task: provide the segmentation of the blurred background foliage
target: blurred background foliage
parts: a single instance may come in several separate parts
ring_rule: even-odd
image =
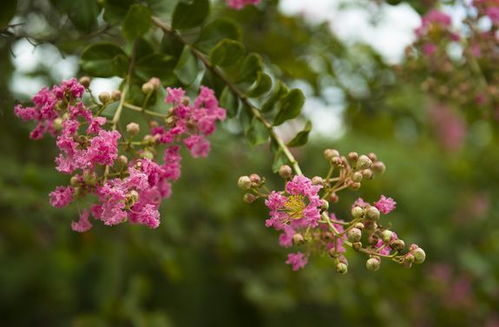
[[[277,9],[277,1],[265,1],[259,8],[249,7],[239,12],[227,10],[222,2],[215,5],[211,16],[232,17],[242,25],[244,45],[262,55],[275,75],[310,94],[307,115],[313,117],[315,107],[341,106],[340,130],[312,134],[311,143],[294,151],[309,176],[324,174],[328,166],[320,154],[325,147],[335,147],[341,151],[376,152],[389,168],[383,177],[366,183],[359,192],[347,191],[333,208],[339,218],[347,215],[352,200],[359,196],[373,202],[382,193],[397,200],[399,208],[387,218],[406,241],[420,244],[427,252],[427,262],[408,270],[387,261],[377,273],[366,272],[362,256],[352,255],[349,275],[337,275],[329,258],[312,258],[306,269],[294,273],[285,263],[286,253],[277,244],[277,235],[263,226],[267,213],[263,205],[245,205],[235,184],[238,176],[254,172],[270,177],[270,184],[281,188],[280,181],[272,176],[267,146],[250,147],[236,128],[222,128],[213,138],[213,151],[206,161],[184,157],[182,180],[175,184],[173,196],[162,205],[162,225],[156,230],[126,224],[111,228],[97,224],[91,232],[80,234],[70,231],[69,222],[76,217],[76,208],[56,209],[49,207],[47,193],[67,179],[54,170],[55,147],[49,138],[34,142],[28,139],[28,127],[12,115],[13,103],[26,100],[29,95],[12,87],[22,71],[21,87],[32,79],[47,85],[58,83],[62,76],[52,66],[53,58],[78,56],[89,41],[119,39],[119,28],[98,16],[101,5],[120,6],[120,1],[70,1],[8,0],[1,3],[0,78],[0,319],[1,326],[314,326],[323,324],[345,326],[499,326],[499,144],[496,120],[461,117],[466,134],[458,147],[446,147],[444,123],[435,123],[427,112],[435,102],[422,91],[419,83],[427,76],[404,77],[404,61],[394,67],[368,45],[341,42],[325,23],[309,23],[302,15],[286,16]],[[41,54],[42,63],[27,73],[16,62],[14,48],[28,39]],[[176,1],[145,0],[159,15],[169,15]],[[422,15],[437,1],[406,1]],[[9,22],[26,24],[13,32],[5,28]],[[365,1],[367,8],[386,5],[379,1]],[[296,127],[290,124],[281,128],[283,135]],[[338,112],[330,112],[331,118],[338,119]],[[393,6],[402,1],[386,1]]]

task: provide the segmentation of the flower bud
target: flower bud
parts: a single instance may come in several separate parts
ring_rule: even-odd
[[[129,192],[128,196],[133,203],[134,203],[138,200],[139,196],[138,192],[134,190],[133,190]]]
[[[376,271],[379,269],[380,265],[380,259],[377,257],[371,257],[373,258],[369,258],[366,263],[366,268],[370,271]]]
[[[312,181],[313,186],[314,185],[322,185],[324,182],[323,178],[319,176],[314,176],[311,181]]]
[[[337,156],[335,157],[333,157],[330,162],[331,162],[332,165],[340,167],[343,165],[343,162],[341,158]]]
[[[337,203],[339,201],[339,197],[336,193],[332,193],[329,198],[329,201],[333,203]]]
[[[336,271],[341,274],[346,274],[348,271],[348,267],[345,263],[341,262],[339,262],[336,266]]]
[[[82,76],[79,80],[79,84],[81,84],[84,88],[88,88],[90,84],[91,80],[90,77],[86,76]]]
[[[154,89],[155,89],[153,84],[149,82],[147,82],[142,85],[142,92],[146,94],[148,94],[154,91]]]
[[[360,206],[356,206],[352,208],[351,213],[353,218],[361,218],[363,215],[365,210],[361,207]]]
[[[371,167],[372,163],[371,159],[367,156],[365,155],[361,155],[357,161],[357,168],[360,169],[366,169]]]
[[[361,230],[365,228],[363,227],[365,227],[363,223],[357,222],[359,223],[356,223],[354,227],[359,229]]]
[[[293,235],[293,243],[296,244],[302,244],[304,242],[304,238],[302,234],[298,233],[297,233]]]
[[[364,178],[368,179],[372,179],[373,175],[373,173],[371,169],[365,169],[361,171],[361,173],[363,177]]]
[[[97,178],[95,174],[87,171],[86,170],[83,174],[83,179],[86,184],[92,186],[96,185],[97,181]]]
[[[403,262],[405,267],[409,268],[411,267],[415,260],[415,258],[411,253],[407,253],[403,258],[404,260]]]
[[[325,210],[327,210],[329,207],[329,202],[323,199],[321,200],[322,202],[321,208]]]
[[[396,239],[390,243],[390,247],[391,247],[395,250],[400,251],[404,249],[405,247],[405,243],[404,241],[400,239]]]
[[[350,161],[355,162],[358,160],[359,156],[360,155],[356,152],[350,152],[347,156]]]
[[[140,130],[140,126],[136,123],[132,122],[126,125],[126,129],[127,133],[128,133],[133,136],[134,135],[136,135]]]
[[[379,219],[380,215],[380,214],[379,210],[375,207],[373,206],[369,206],[366,210],[366,218],[371,220],[375,220]]]
[[[393,234],[394,233],[389,230],[384,230],[382,233],[382,238],[384,242],[389,242],[391,239],[393,235]]]
[[[347,233],[348,240],[352,242],[356,242],[360,241],[360,240],[362,236],[362,232],[360,229],[356,228],[351,228]]]
[[[159,123],[158,122],[154,120],[150,120],[148,124],[149,124],[149,126],[151,129],[159,126]]]
[[[339,152],[337,150],[333,149],[325,149],[323,153],[324,157],[329,161],[331,161],[334,157],[338,157],[339,156]]]
[[[383,174],[385,172],[386,168],[385,164],[383,162],[379,161],[378,161],[373,164],[372,169],[375,173]]]
[[[361,181],[363,177],[362,173],[358,172],[354,172],[356,173],[353,173],[351,178],[353,182],[359,182]]]
[[[118,159],[121,165],[122,164],[123,166],[127,165],[128,161],[128,158],[124,155],[120,155],[118,158]]]
[[[261,177],[257,174],[254,173],[249,176],[249,177],[252,183],[257,184],[257,185],[261,183]]]
[[[424,262],[426,257],[425,251],[423,249],[419,248],[416,249],[412,251],[411,252],[414,257],[414,261],[416,264],[420,264]]]
[[[70,185],[74,187],[79,185],[80,183],[80,179],[76,176],[72,176],[70,180]]]
[[[158,89],[161,85],[161,84],[160,80],[156,77],[152,77],[148,82],[149,83],[155,88],[153,89]]]
[[[362,248],[362,244],[359,240],[359,242],[356,242],[352,243],[352,248],[357,251],[361,248]]]
[[[121,99],[121,91],[117,90],[113,90],[111,94],[111,98],[115,101],[117,101]]]
[[[371,152],[371,153],[368,154],[368,158],[371,159],[372,162],[376,162],[377,160],[377,156],[376,154]]]
[[[243,190],[248,190],[251,188],[252,184],[250,178],[247,176],[241,176],[238,181],[238,187]]]
[[[350,184],[350,188],[354,190],[356,190],[360,188],[361,187],[361,183],[357,182],[353,182]]]
[[[279,169],[279,174],[282,178],[289,179],[291,177],[292,173],[292,168],[288,165],[282,165]]]
[[[188,106],[190,103],[190,98],[186,96],[184,96],[183,98],[182,96],[182,101],[181,101],[184,106]]]
[[[143,159],[144,158],[152,160],[154,158],[154,154],[150,151],[149,150],[145,150],[140,153],[140,155]]]
[[[243,201],[250,204],[254,202],[256,200],[256,196],[250,193],[246,193],[243,198]]]
[[[108,103],[111,97],[110,93],[108,92],[101,92],[98,96],[99,100],[104,104]]]
[[[61,118],[56,118],[53,122],[53,127],[56,131],[60,131],[62,129],[62,125],[63,121]]]

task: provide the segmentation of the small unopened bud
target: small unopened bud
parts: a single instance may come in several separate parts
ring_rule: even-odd
[[[252,184],[250,178],[247,176],[241,176],[238,181],[238,187],[243,190],[248,190],[251,188]]]
[[[155,89],[153,84],[149,82],[147,82],[142,85],[142,92],[146,94],[148,94],[154,91],[154,89]]]
[[[352,248],[357,251],[361,248],[362,248],[362,243],[359,241],[357,242],[352,243]]]
[[[396,239],[390,243],[390,247],[391,247],[395,250],[400,251],[404,249],[405,247],[405,243],[404,241],[400,239]]]
[[[312,181],[313,186],[314,185],[322,185],[324,182],[323,178],[319,176],[314,176],[311,181]]]
[[[376,207],[372,206],[371,206],[366,209],[366,218],[370,219],[371,220],[375,220],[379,219],[380,215],[380,213],[379,211]]]
[[[425,251],[423,249],[419,248],[416,249],[412,251],[411,252],[414,257],[414,261],[416,264],[420,264],[424,262],[426,257]]]
[[[90,172],[87,172],[87,171],[83,173],[83,179],[86,184],[89,185],[93,186],[94,185],[97,183],[97,179],[95,174]]]
[[[336,271],[341,274],[346,274],[348,271],[348,267],[345,263],[341,262],[339,262],[336,266]]]
[[[331,164],[335,166],[338,166],[339,167],[343,165],[343,162],[341,158],[337,156],[331,159]]]
[[[378,161],[373,164],[372,169],[375,173],[377,173],[381,174],[385,172],[386,168],[385,164],[383,162],[379,161]]]
[[[332,193],[329,198],[329,201],[333,203],[337,203],[339,201],[339,197],[336,193]]]
[[[86,76],[82,76],[79,80],[79,82],[83,87],[88,88],[90,84],[91,80],[90,77]]]
[[[254,173],[249,176],[249,177],[252,183],[257,184],[257,185],[261,183],[261,177],[257,174]]]
[[[279,175],[283,178],[287,179],[291,177],[292,173],[292,168],[288,165],[282,165],[279,169]]]
[[[304,238],[302,234],[298,233],[297,233],[293,235],[293,243],[296,244],[302,244],[304,242]]]
[[[362,232],[360,229],[356,228],[352,228],[347,232],[348,240],[352,242],[356,242],[360,241],[360,240],[362,236]]]
[[[62,129],[62,125],[63,121],[62,118],[56,118],[53,122],[53,127],[56,131],[60,131]]]
[[[376,162],[377,160],[377,156],[376,154],[371,152],[371,153],[368,154],[369,159],[371,159],[371,161]]]
[[[384,242],[389,242],[391,239],[393,235],[393,232],[389,230],[384,230],[382,233],[382,238]]]
[[[110,93],[108,92],[101,92],[98,96],[99,100],[104,104],[108,103],[111,97]]]
[[[361,187],[361,183],[357,182],[353,182],[350,184],[350,188],[354,190],[356,190],[360,188]]]
[[[140,126],[136,123],[132,122],[126,125],[126,129],[127,133],[128,133],[133,136],[134,135],[136,135],[140,130]]]
[[[321,200],[322,202],[321,208],[325,210],[327,210],[329,207],[329,202],[323,199]]]
[[[363,177],[362,173],[358,172],[355,172],[356,173],[352,174],[352,177],[351,178],[353,182],[359,182],[361,181]]]
[[[371,169],[365,169],[361,171],[362,176],[366,179],[372,179],[373,175],[373,173]]]
[[[128,164],[128,158],[124,155],[120,155],[118,159],[121,165],[122,164],[124,166]]]
[[[149,122],[149,126],[151,129],[159,126],[159,123],[158,122],[154,120],[150,120]]]
[[[149,83],[156,89],[157,89],[161,86],[161,82],[160,81],[157,77],[155,77],[151,78],[148,82]]]
[[[351,213],[353,218],[361,218],[365,211],[362,207],[358,206],[356,206],[352,208]]]
[[[256,196],[250,193],[246,193],[243,198],[243,201],[250,204],[254,202],[256,200]]]
[[[80,183],[80,179],[76,176],[72,176],[70,180],[70,185],[74,187],[74,186],[78,186]]]
[[[404,256],[404,265],[407,267],[411,267],[412,263],[414,263],[415,259],[414,255],[411,253],[409,253]]]
[[[121,95],[122,95],[121,91],[117,90],[113,90],[115,91],[112,91],[111,96],[114,101],[117,101],[121,99]]]
[[[128,196],[130,200],[134,203],[138,200],[139,196],[138,192],[134,190],[133,190],[129,192]]]
[[[184,96],[183,98],[182,96],[182,101],[181,101],[184,106],[188,106],[190,103],[190,98],[186,96]]]
[[[339,156],[339,152],[337,150],[333,149],[325,149],[323,153],[324,157],[329,161],[331,161],[334,157],[338,157]]]
[[[370,232],[375,231],[378,227],[377,223],[373,221],[366,221],[365,224],[365,230],[369,231]],[[377,239],[376,240],[377,242]]]
[[[142,158],[151,159],[151,161],[154,157],[154,154],[150,151],[149,150],[145,150],[141,152],[140,155]]]
[[[363,223],[357,222],[359,223],[356,223],[354,227],[359,229],[361,230],[365,228],[363,227],[365,227]]]
[[[372,163],[371,159],[367,156],[365,155],[361,155],[357,161],[357,168],[360,169],[366,169],[371,167]]]
[[[380,259],[377,257],[371,257],[373,258],[369,258],[366,262],[366,268],[370,271],[376,271],[379,269],[380,265]]]
[[[355,162],[358,160],[359,156],[360,155],[356,152],[350,152],[347,156],[350,161]]]

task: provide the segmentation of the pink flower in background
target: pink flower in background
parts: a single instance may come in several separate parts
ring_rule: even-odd
[[[308,257],[302,253],[300,252],[296,252],[298,253],[292,253],[288,254],[288,258],[286,262],[286,264],[290,264],[292,266],[292,270],[296,271],[303,268],[308,262]]]
[[[383,195],[381,195],[380,200],[379,200],[375,203],[375,207],[382,213],[384,214],[388,214],[396,208],[396,203],[392,198],[388,197],[388,198]]]
[[[444,105],[437,104],[430,107],[429,110],[429,117],[437,136],[439,142],[445,149],[451,152],[455,152],[460,149],[464,142],[467,134],[466,125],[464,121],[455,111]]]
[[[437,52],[438,48],[434,43],[428,43],[423,45],[423,53],[428,56],[431,56]]]
[[[488,17],[490,18],[492,22],[496,24],[499,23],[499,7],[497,6],[493,6],[495,7],[491,7],[487,8],[485,12]]]
[[[246,6],[247,5],[255,5],[259,3],[260,3],[261,0],[226,0],[228,6],[234,9],[239,10]]]

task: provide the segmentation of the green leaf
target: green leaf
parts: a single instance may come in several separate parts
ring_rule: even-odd
[[[308,141],[308,137],[310,132],[312,128],[312,123],[309,121],[307,121],[303,130],[298,133],[297,134],[287,145],[290,147],[295,147],[305,145]]]
[[[127,63],[128,61],[125,52],[117,45],[110,43],[97,43],[89,46],[84,50],[81,56],[81,66],[84,71],[90,75],[96,77],[100,77],[123,76],[123,57]]]
[[[118,107],[119,103],[118,101],[114,101],[116,102],[109,103],[101,113],[100,115],[109,118],[113,118],[114,115]]]
[[[249,91],[247,92],[248,96],[253,97],[258,97],[268,92],[272,87],[272,78],[267,74],[262,72],[258,72],[257,79],[256,81]]]
[[[255,146],[256,145],[262,144],[266,142],[268,140],[269,136],[269,132],[267,128],[258,120],[254,117],[251,120],[249,127],[246,131],[246,136],[250,144]]]
[[[228,87],[225,87],[221,94],[220,99],[220,106],[225,109],[226,109],[228,118],[231,118],[237,115],[239,108],[240,105],[239,100]]]
[[[288,93],[288,89],[286,85],[281,81],[279,80],[276,84],[274,88],[274,91],[270,97],[266,100],[261,109],[262,112],[267,112],[272,111],[273,108],[274,110],[275,105],[282,97]]]
[[[82,32],[87,33],[91,32],[97,25],[97,17],[100,10],[97,4],[97,1],[85,1],[63,0],[51,0],[54,7],[67,14],[69,19],[78,30]],[[5,1],[9,2],[10,0]]]
[[[277,173],[282,165],[287,164],[287,159],[282,149],[278,148],[274,155],[274,159],[272,165],[272,171],[275,173]]]
[[[215,48],[210,51],[210,61],[214,64],[222,67],[229,66],[236,63],[242,58],[245,51],[244,46],[240,42],[228,39],[224,39],[217,44]]]
[[[209,0],[192,0],[188,2],[182,1],[178,3],[174,10],[172,21],[172,25],[173,29],[188,29],[193,28],[199,26],[204,22],[208,15],[209,11]]]
[[[241,33],[237,25],[231,20],[224,18],[219,18],[207,24],[202,30],[198,39],[195,44],[197,48],[206,53],[207,53],[216,45],[223,39],[229,39],[237,41],[241,39]]]
[[[134,73],[140,78],[144,81],[148,80],[152,77],[157,77],[164,82],[167,80],[172,78],[175,63],[172,57],[167,55],[156,53],[152,53],[138,59],[135,64]]]
[[[104,14],[103,16],[104,20],[111,24],[116,25],[120,25],[127,14],[130,6],[134,3],[134,0],[106,0],[104,6]]]
[[[177,63],[182,53],[184,48],[184,44],[177,38],[172,36],[172,35],[165,33],[162,38],[160,48],[162,50],[160,51],[172,56]]]
[[[10,21],[14,16],[16,12],[17,4],[17,0],[8,0],[6,1],[1,1],[0,4],[0,28],[2,28],[8,25]]]
[[[198,74],[198,64],[197,60],[190,51],[188,47],[185,47],[179,60],[174,70],[174,72],[177,77],[182,83],[186,85],[190,85],[196,78]]]
[[[280,100],[280,109],[274,121],[274,126],[278,126],[288,120],[297,117],[300,113],[305,101],[305,98],[301,90],[297,89],[293,89],[286,95]]]
[[[263,61],[260,55],[252,53],[247,56],[242,64],[242,67],[237,78],[237,83],[241,83],[245,82],[252,83],[256,80],[258,73],[263,70]]]
[[[139,4],[133,4],[129,9],[122,24],[122,31],[125,37],[129,40],[134,40],[143,35],[150,29],[152,22],[152,13],[149,8]]]
[[[208,87],[215,91],[215,94],[219,97],[223,90],[226,85],[222,79],[216,75],[214,74],[209,70],[205,70],[200,84]]]

